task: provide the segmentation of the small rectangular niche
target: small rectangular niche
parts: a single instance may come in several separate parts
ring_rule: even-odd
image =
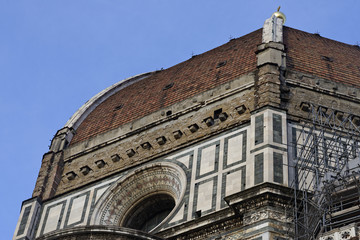
[[[183,133],[179,130],[178,130],[174,132],[173,131],[173,135],[175,139],[180,139],[182,137]]]
[[[129,149],[125,151],[127,152],[125,153],[129,156],[127,157],[133,157],[135,155],[135,151],[133,149]]]
[[[157,143],[160,145],[164,145],[166,142],[166,138],[163,136],[156,138]]]
[[[196,132],[199,128],[200,127],[196,124],[193,124],[188,127],[189,129],[192,133]]]
[[[242,106],[238,106],[236,109],[236,110],[238,113],[240,115],[244,113],[245,113],[246,109],[245,105],[240,105]]]
[[[105,161],[103,160],[99,160],[94,163],[96,164],[98,168],[103,168],[105,165]]]
[[[114,162],[117,162],[121,160],[121,157],[117,154],[111,156],[111,160]]]
[[[214,119],[218,119],[220,114],[222,113],[222,108],[215,110],[214,113]]]
[[[209,118],[204,119],[205,124],[209,127],[213,125],[214,123],[214,119],[211,117],[207,117]]]
[[[76,176],[75,172],[71,171],[67,173],[66,172],[66,176],[68,180],[74,180]]]
[[[87,175],[90,171],[92,169],[88,166],[84,166],[80,168],[80,171],[83,175]]]

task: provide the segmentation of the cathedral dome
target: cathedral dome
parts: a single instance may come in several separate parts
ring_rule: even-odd
[[[175,112],[170,110],[172,105],[183,101],[203,92],[228,82],[238,77],[256,70],[256,55],[257,47],[261,42],[261,29],[244,36],[231,40],[225,44],[202,54],[194,56],[188,60],[167,69],[138,75],[119,82],[99,93],[90,100],[72,116],[65,126],[74,130],[74,136],[68,141],[73,145],[118,128],[125,124],[130,123],[152,113],[159,111],[163,115],[157,114],[157,120],[165,115],[161,110],[170,109],[167,115]],[[357,60],[360,54],[359,47],[350,45],[324,38],[316,34],[312,34],[284,26],[284,43],[286,47],[286,52],[287,69],[319,76],[330,81],[339,82],[360,87],[360,77]]]
[[[235,78],[255,70],[256,68],[256,57],[255,53],[257,45],[261,43],[261,29],[239,38],[230,40],[228,43],[202,54],[194,56],[188,60],[167,69],[136,76],[119,83],[102,92],[100,97],[98,94],[94,99],[90,100],[88,106],[84,107],[70,119],[66,126],[71,127],[76,129],[76,133],[70,143],[72,145],[117,128],[123,125],[192,97],[207,90],[214,88]],[[86,112],[83,108],[89,108]]]
[[[307,239],[315,233],[330,238],[334,232],[346,232],[346,237],[355,237],[355,223],[360,215],[359,210],[352,205],[359,197],[355,186],[359,186],[360,98],[360,48],[283,26],[283,18],[272,15],[260,29],[164,70],[141,74],[119,82],[96,95],[77,111],[53,139],[50,150],[44,156],[32,198],[24,202],[14,239],[152,239],[279,239],[298,238]]]

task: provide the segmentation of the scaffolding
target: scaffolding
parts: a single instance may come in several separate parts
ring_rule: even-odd
[[[303,103],[301,108],[309,113],[308,119],[293,128],[293,141],[292,145],[293,153],[291,165],[293,179],[289,185],[293,190],[292,210],[294,229],[293,235],[294,239],[303,240],[317,239],[319,235],[338,227],[343,226],[352,222],[360,221],[360,206],[359,202],[360,192],[359,182],[360,168],[359,148],[360,138],[360,118],[352,114],[308,103]]]

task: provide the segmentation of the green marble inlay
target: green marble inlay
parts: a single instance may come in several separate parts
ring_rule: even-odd
[[[264,180],[264,173],[263,175],[264,170],[263,153],[259,153],[261,154],[255,155],[255,173],[254,171],[255,176],[255,180],[254,184],[258,184],[263,182]]]

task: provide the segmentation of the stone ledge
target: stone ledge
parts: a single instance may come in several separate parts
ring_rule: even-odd
[[[103,240],[101,239],[108,240],[132,240],[136,239],[143,240],[163,240],[163,239],[141,231],[127,228],[112,226],[102,226],[86,226],[70,228],[65,229],[58,231],[56,231],[35,239],[38,240],[77,240],[94,239]]]
[[[271,198],[275,198],[279,197],[280,202],[285,204],[289,202],[290,199],[292,199],[292,189],[284,186],[272,183],[266,182],[245,190],[235,194],[225,197],[224,199],[230,207],[236,207],[236,210],[245,210],[244,205],[249,205],[247,202],[262,198],[268,200]]]
[[[198,110],[179,117],[179,118],[146,130],[136,135],[124,137],[124,139],[115,142],[104,144],[89,152],[84,152],[80,155],[72,155],[66,152],[64,158],[65,163],[63,177],[56,194],[60,194],[83,185],[100,179],[120,171],[128,169],[137,165],[159,157],[202,140],[206,138],[228,130],[232,128],[243,124],[250,119],[251,103],[246,101],[252,94],[252,90],[245,88],[242,92],[220,100],[213,103],[208,103]],[[214,115],[214,111],[222,108],[222,113],[226,113],[228,117],[224,120],[218,119],[214,120],[214,124],[209,127],[205,123],[204,119]],[[79,176],[70,182],[64,176],[68,171],[73,171]],[[86,176],[80,173],[80,168],[87,166],[92,169]],[[93,163],[101,159],[107,164],[100,169]],[[196,132],[191,132],[187,127],[193,124],[197,124],[199,128]],[[178,139],[173,135],[173,130],[180,130],[184,135]],[[167,140],[165,144],[159,145],[155,140],[159,137],[163,137]],[[111,156],[117,154],[122,160],[115,162],[111,160]],[[152,147],[146,150],[140,146],[147,141]],[[242,105],[245,109],[241,114],[235,109]],[[133,154],[130,156],[125,153],[128,149],[133,149]]]

